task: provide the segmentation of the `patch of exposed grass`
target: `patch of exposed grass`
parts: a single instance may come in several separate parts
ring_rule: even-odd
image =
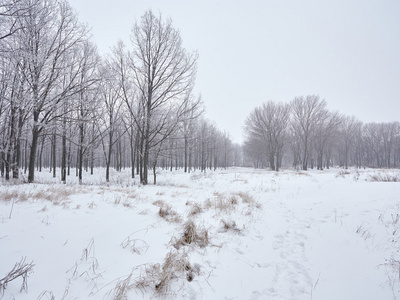
[[[9,189],[0,191],[0,199],[7,201],[13,200],[17,202],[22,202],[30,200],[42,200],[49,201],[56,205],[60,204],[64,201],[68,200],[71,195],[76,194],[81,192],[81,189],[74,187],[65,186],[61,185],[52,185],[48,187],[37,185],[34,189],[27,191],[23,189]]]
[[[4,201],[9,201],[13,200],[17,202],[23,202],[28,200],[30,196],[29,193],[28,193],[23,190],[8,190],[8,189],[4,191],[0,191],[0,199]]]

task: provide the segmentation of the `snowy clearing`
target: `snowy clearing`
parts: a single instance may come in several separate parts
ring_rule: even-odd
[[[17,278],[0,287],[2,299],[135,299],[167,298],[172,299],[400,299],[400,182],[381,182],[385,179],[400,178],[399,170],[330,170],[301,172],[290,170],[277,173],[261,170],[234,168],[214,172],[185,174],[181,171],[158,171],[158,185],[141,186],[129,179],[129,169],[124,173],[112,173],[110,185],[105,183],[103,170],[97,169],[95,177],[85,173],[83,185],[79,187],[72,176],[67,185],[62,185],[47,172],[37,173],[37,184],[10,184],[3,181],[0,186],[0,280],[8,274],[21,259],[34,264],[33,271]]]

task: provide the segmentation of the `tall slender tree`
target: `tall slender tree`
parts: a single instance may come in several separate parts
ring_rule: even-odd
[[[151,148],[157,146],[161,140],[156,136],[162,132],[165,138],[172,132],[170,124],[171,112],[182,112],[182,105],[185,100],[185,96],[193,89],[196,71],[197,53],[189,54],[183,47],[179,31],[173,27],[170,19],[164,20],[161,16],[156,17],[150,9],[142,16],[141,21],[133,26],[131,38],[133,48],[130,57],[130,64],[133,74],[133,82],[138,92],[138,98],[141,112],[143,116],[143,127],[141,139],[143,146],[143,172],[141,178],[143,184],[148,184],[148,168]]]

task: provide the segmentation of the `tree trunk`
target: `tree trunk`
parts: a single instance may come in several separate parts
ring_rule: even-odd
[[[109,139],[108,152],[106,160],[106,182],[109,182],[109,172],[111,159],[112,153],[112,141],[113,137],[112,124],[111,124],[110,124],[109,135]],[[112,118],[110,122],[111,123],[112,122]]]
[[[53,173],[53,178],[57,177],[56,176],[56,133],[54,128],[53,136],[52,153],[52,157]]]
[[[149,150],[150,144],[150,140],[149,142],[150,134],[150,123],[151,119],[150,115],[151,109],[151,96],[149,96],[147,107],[146,124],[144,140],[144,148],[143,169],[143,176],[141,180],[142,184],[147,185],[148,181],[148,174],[149,154],[150,148]]]
[[[63,132],[62,137],[62,141],[61,168],[61,179],[62,183],[66,184],[66,170],[67,152],[67,146],[66,141],[67,143],[66,134],[66,129],[67,131],[66,124],[66,118],[64,115],[63,120],[63,129],[62,127]]]
[[[62,141],[62,146],[61,171],[61,179],[62,183],[66,184],[66,159],[67,155],[66,142],[66,134],[67,133],[63,132]]]
[[[26,174],[28,167],[28,141],[26,138],[25,142],[24,153],[24,174]]]
[[[67,157],[67,175],[70,176],[71,160],[71,140],[69,143]]]
[[[34,182],[35,163],[37,147],[39,135],[39,129],[37,124],[38,120],[39,114],[36,110],[34,113],[34,122],[32,130],[32,141],[31,145],[29,158],[28,177],[28,182],[30,183]]]
[[[135,148],[136,142],[134,139],[133,125],[132,127],[131,125],[130,145],[131,155],[131,176],[133,180],[135,177],[135,168],[136,150]]]
[[[5,169],[4,163],[5,157],[3,152],[1,152],[0,155],[0,169],[1,177],[4,177],[4,173]]]
[[[156,167],[157,161],[155,161],[153,165],[153,176],[154,184],[155,186],[157,182],[156,179]]]
[[[184,172],[186,173],[188,170],[188,138],[186,135],[184,138]]]
[[[82,182],[83,162],[83,157],[84,151],[83,151],[84,133],[84,126],[85,125],[81,124],[79,126],[80,131],[79,136],[80,136],[79,140],[79,144],[78,163],[78,175],[79,183],[81,186]]]
[[[5,172],[6,180],[9,180],[10,178],[11,165],[14,136],[15,129],[14,126],[15,113],[15,109],[13,104],[10,105],[12,105],[11,110],[11,117],[9,126],[10,132],[7,142],[7,152],[5,164]]]
[[[17,179],[18,177],[19,179],[19,169],[21,165],[21,141],[23,122],[22,111],[19,112],[18,129],[18,135],[16,139],[15,146],[14,154],[15,160],[14,159],[13,178]]]

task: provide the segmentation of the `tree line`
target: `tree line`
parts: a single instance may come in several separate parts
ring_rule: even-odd
[[[120,42],[116,44],[108,55],[100,56],[95,45],[89,40],[90,33],[86,26],[80,23],[75,12],[66,0],[4,0],[0,6],[0,170],[5,179],[18,178],[27,172],[27,182],[35,182],[35,171],[49,168],[55,178],[59,169],[61,180],[65,183],[73,168],[81,184],[84,170],[93,174],[93,169],[98,166],[105,166],[107,182],[110,176],[110,167],[115,169],[132,168],[132,177],[138,175],[142,184],[148,184],[149,173],[153,172],[153,181],[156,182],[156,167],[171,168],[184,168],[186,173],[196,168],[201,170],[238,165],[241,159],[239,146],[233,145],[228,133],[219,130],[214,124],[203,117],[204,108],[200,97],[193,94],[197,65],[197,53],[186,52],[178,30],[172,26],[172,21],[155,15],[151,10],[145,12],[139,21],[134,23],[131,32],[131,44],[127,46]]]
[[[170,19],[164,19],[149,10],[132,27],[129,46],[119,41],[107,55],[100,56],[95,45],[91,42],[88,28],[80,23],[75,12],[66,0],[5,0],[0,3],[0,174],[7,180],[27,175],[27,182],[35,182],[35,172],[46,168],[65,183],[73,171],[82,184],[84,172],[93,174],[95,167],[104,167],[106,181],[110,181],[110,167],[120,171],[125,168],[131,168],[131,177],[138,176],[142,184],[147,184],[151,174],[156,184],[156,167],[172,169],[182,168],[186,172],[244,165],[278,170],[284,165],[306,170],[314,167],[321,169],[336,165],[346,168],[350,166],[390,168],[400,165],[400,126],[398,122],[364,124],[355,117],[349,117],[327,109],[327,102],[314,95],[297,97],[289,103],[266,102],[252,111],[245,122],[243,146],[233,144],[227,132],[223,132],[212,122],[204,118],[204,107],[200,96],[193,93],[196,75],[198,54],[185,49],[178,30],[174,28]]]
[[[246,119],[244,131],[245,139],[243,146],[247,162],[258,168],[266,167],[278,171],[283,164],[304,170],[311,168],[324,169],[333,165],[342,167],[347,169],[349,166],[362,167],[395,168],[400,166],[400,122],[372,123],[364,123],[353,116],[346,116],[334,111],[330,111],[327,107],[327,102],[316,95],[295,97],[290,103],[278,103],[271,101],[264,103],[252,111]]]

